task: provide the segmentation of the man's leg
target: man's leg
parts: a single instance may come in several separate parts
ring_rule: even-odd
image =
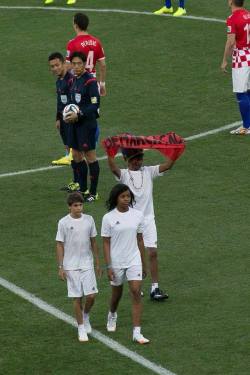
[[[165,6],[164,6],[158,10],[154,12],[154,14],[159,15],[164,14],[173,13],[173,9],[171,0],[165,0]]]
[[[72,153],[73,159],[71,163],[73,171],[73,176],[74,182],[79,184],[79,188],[82,193],[84,193],[87,189],[87,180],[88,168],[83,152],[73,149],[72,148]]]
[[[90,183],[89,196],[85,198],[87,202],[91,202],[98,199],[97,189],[100,171],[99,163],[96,156],[96,152],[95,150],[91,150],[85,153],[85,155],[86,159],[88,163],[90,179]]]
[[[240,114],[242,119],[243,125],[236,129],[229,132],[232,134],[236,134],[245,135],[250,133],[248,133],[250,126],[250,100],[248,92],[250,76],[250,67],[243,67],[239,68],[232,68],[232,74],[233,92],[235,93],[239,107]]]

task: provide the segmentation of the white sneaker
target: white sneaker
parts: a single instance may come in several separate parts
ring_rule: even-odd
[[[147,344],[151,341],[150,340],[144,337],[141,333],[136,333],[138,334],[133,334],[133,341],[134,341],[140,344]]]
[[[245,128],[241,126],[236,129],[231,130],[230,133],[230,134],[237,135],[250,135],[250,129]]]
[[[110,332],[115,332],[116,330],[117,314],[118,313],[111,314],[109,311],[108,315],[107,324],[107,331]]]
[[[80,325],[79,327],[78,325],[78,338],[80,342],[87,342],[88,340],[88,336],[85,329],[84,325]]]
[[[90,323],[89,318],[85,318],[83,323],[84,325],[85,330],[87,334],[90,334],[92,332],[92,328]]]

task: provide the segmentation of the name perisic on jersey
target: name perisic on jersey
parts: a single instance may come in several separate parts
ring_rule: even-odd
[[[96,41],[94,40],[88,39],[90,40],[83,41],[81,44],[82,47],[91,46],[96,46]]]

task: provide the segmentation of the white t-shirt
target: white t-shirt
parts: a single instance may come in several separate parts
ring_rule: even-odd
[[[134,206],[137,210],[141,211],[145,216],[153,218],[154,217],[153,194],[153,179],[160,176],[164,174],[159,172],[159,165],[155,166],[143,166],[140,170],[136,171],[132,171],[127,169],[121,169],[121,174],[120,178],[116,177],[116,180],[127,185],[135,195],[135,202]]]
[[[58,225],[58,229],[56,237],[56,241],[63,242],[64,244],[64,251],[63,268],[66,270],[75,270],[80,269],[85,270],[93,268],[93,259],[90,238],[96,237],[97,233],[93,217],[89,215],[83,214],[78,219],[72,218],[70,213],[59,221]]]
[[[119,212],[116,208],[104,215],[102,220],[101,237],[110,237],[110,248],[111,264],[113,268],[127,268],[134,265],[141,265],[141,257],[137,242],[137,233],[143,233],[143,214],[138,210],[131,208],[125,212]]]

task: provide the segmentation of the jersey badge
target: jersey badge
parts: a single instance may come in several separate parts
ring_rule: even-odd
[[[61,98],[61,102],[64,104],[67,104],[67,95],[61,95],[60,98]]]
[[[75,93],[75,99],[77,103],[80,103],[81,99],[81,94],[79,93]]]
[[[91,97],[91,103],[93,104],[97,104],[98,100],[97,101],[97,97]]]

